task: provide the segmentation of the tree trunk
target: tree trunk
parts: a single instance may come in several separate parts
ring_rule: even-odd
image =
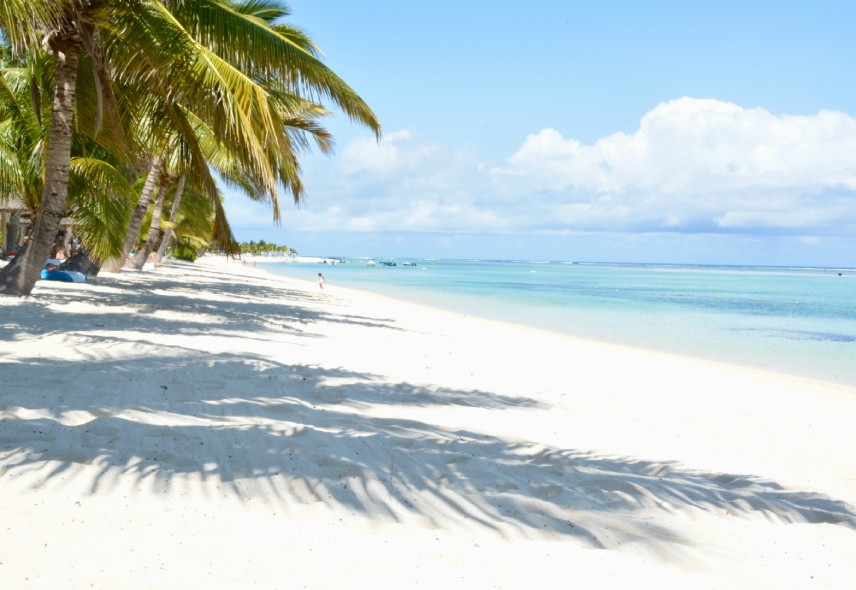
[[[80,272],[86,275],[94,276],[97,275],[100,269],[100,263],[89,255],[89,251],[82,247],[79,251],[66,260],[59,266],[59,270],[70,270]]]
[[[157,251],[156,258],[156,263],[160,264],[166,252],[174,232],[173,228],[176,223],[176,219],[185,186],[186,179],[186,175],[182,175],[179,179],[176,189],[170,214],[169,220],[171,224],[165,231]]]
[[[160,174],[160,167],[164,156],[160,155],[153,158],[149,170],[142,192],[128,229],[123,247],[123,253],[121,257],[109,261],[102,266],[103,270],[116,273],[121,271],[125,264],[127,259],[127,254],[133,249],[154,190],[155,185]]]
[[[137,270],[142,270],[152,250],[159,231],[163,205],[168,188],[166,183],[162,181],[153,209],[151,221],[146,241],[142,249],[138,250],[133,260],[134,266]]]
[[[7,258],[10,252],[14,252],[18,240],[20,213],[16,211],[11,214],[7,225],[5,239],[4,254]]]
[[[80,41],[68,39],[57,39],[52,47],[57,59],[57,69],[55,75],[52,114],[48,135],[48,149],[44,190],[31,235],[16,263],[0,270],[0,294],[20,296],[30,295],[47,261],[65,211],[68,186],[78,61],[81,46]]]

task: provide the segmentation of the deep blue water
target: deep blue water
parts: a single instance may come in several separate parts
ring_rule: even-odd
[[[463,260],[411,260],[417,267],[394,266],[366,266],[363,261],[354,259],[345,264],[285,263],[258,263],[275,274],[310,280],[323,271],[330,290],[340,285],[458,312],[530,326],[581,337],[684,354],[856,385],[856,269],[738,267]]]

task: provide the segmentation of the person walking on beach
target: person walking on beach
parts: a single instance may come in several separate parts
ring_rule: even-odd
[[[319,272],[316,281],[320,289],[324,290],[324,286],[325,280],[322,274],[322,273]]]

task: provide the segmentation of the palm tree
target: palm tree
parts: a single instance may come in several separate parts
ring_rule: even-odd
[[[297,97],[308,93],[312,99],[330,99],[350,117],[380,133],[380,123],[358,95],[321,62],[298,31],[271,24],[288,13],[276,3],[253,0],[243,3],[226,0],[128,0],[114,3],[103,0],[4,0],[0,5],[0,31],[18,56],[28,56],[43,44],[49,47],[55,62],[55,69],[44,188],[30,241],[17,263],[0,270],[0,294],[29,295],[46,259],[66,206],[78,67],[86,64],[91,75],[91,94],[97,98],[93,126],[88,130],[96,137],[113,103],[111,89],[114,84],[138,85],[145,79],[155,93],[172,98],[170,105],[190,105],[203,120],[211,121],[221,142],[239,147],[241,168],[252,172],[255,180],[275,202],[277,180],[283,176],[271,169],[265,150],[280,150],[281,142],[274,141],[269,148],[263,141],[287,136],[266,91],[258,80],[274,80]],[[228,227],[222,213],[214,235],[222,239]]]
[[[167,249],[174,234],[174,229],[177,216],[184,190],[187,178],[186,174],[182,174],[178,180],[173,198],[169,219],[156,252],[156,263],[160,264],[166,253]]]
[[[155,241],[159,232],[162,210],[168,189],[171,182],[162,177],[157,197],[154,204],[146,240],[138,250],[133,262],[136,269],[141,270],[147,261],[155,245]]]
[[[109,264],[108,270],[118,272],[125,264],[126,256],[131,250],[135,243],[149,204],[157,183],[162,173],[162,156],[155,156],[150,163],[143,188],[132,216],[126,230],[121,251]]]
[[[100,265],[101,261],[117,256],[122,252],[124,229],[129,223],[132,199],[136,192],[133,185],[133,172],[108,153],[98,149],[84,150],[78,156],[78,150],[73,147],[70,171],[68,204],[67,208],[69,216],[75,220],[76,231],[90,264]]]
[[[38,109],[41,102],[38,97],[50,92],[50,87],[44,87],[46,62],[43,52],[32,55],[33,68],[27,68],[7,55],[0,57],[0,194],[16,195],[33,214],[38,216],[41,195],[44,188],[47,128],[43,123],[49,121],[50,111]],[[79,134],[74,134],[69,165],[68,210],[78,222],[78,233],[86,248],[98,256],[113,255],[119,249],[116,228],[127,222],[125,202],[131,192],[128,177],[127,165],[108,150]]]
[[[288,13],[273,2],[221,3],[204,0],[191,0],[185,3],[173,3],[175,16],[196,41],[189,53],[195,60],[182,74],[183,79],[198,79],[199,83],[191,85],[191,89],[212,88],[218,96],[233,93],[237,103],[248,103],[250,108],[241,110],[220,101],[211,102],[182,100],[171,83],[155,84],[154,89],[163,88],[170,91],[159,96],[159,106],[168,116],[171,124],[152,129],[153,133],[177,134],[191,156],[191,164],[208,189],[216,212],[215,237],[222,248],[231,253],[234,243],[208,164],[212,163],[226,180],[271,203],[275,221],[279,218],[277,185],[286,185],[293,193],[297,202],[303,193],[297,161],[298,151],[306,146],[306,134],[313,136],[318,146],[326,153],[331,147],[329,135],[311,120],[328,113],[322,107],[296,94],[306,87],[331,98],[356,120],[365,122],[379,133],[379,124],[373,114],[357,95],[318,61],[314,46],[296,29],[272,24],[274,20]],[[245,47],[256,59],[255,63],[233,49],[236,30],[252,42]],[[194,10],[203,8],[216,16],[204,27]],[[127,250],[136,242],[137,225],[133,225],[126,240]],[[143,199],[134,220],[139,218],[147,201]],[[237,124],[223,127],[224,118]],[[164,123],[163,118],[151,118],[156,122]]]
[[[68,216],[74,220],[74,229],[81,242],[81,255],[75,257],[80,265],[88,269],[86,274],[96,274],[104,261],[122,256],[124,238],[133,213],[133,201],[140,192],[139,183],[135,183],[136,170],[116,161],[112,154],[97,148],[93,150],[78,147],[79,142],[75,140],[72,150],[66,210]]]
[[[56,3],[53,7],[46,0],[33,0],[29,7],[23,5],[23,0],[10,0],[0,4],[0,25],[13,46],[22,53],[24,49],[34,50],[38,42],[46,41],[56,61],[52,109],[48,138],[48,150],[43,192],[31,237],[21,256],[17,257],[15,263],[0,270],[0,292],[13,295],[25,295],[30,293],[42,266],[47,258],[64,213],[67,194],[72,136],[72,121],[78,64],[84,35],[91,32],[91,28],[60,13],[63,5]]]
[[[269,89],[270,101],[282,126],[283,135],[259,139],[267,130],[249,129],[253,141],[266,145],[268,149],[262,154],[267,161],[252,161],[252,166],[248,166],[239,149],[219,141],[215,130],[191,111],[178,107],[171,109],[173,126],[176,130],[170,139],[170,154],[164,161],[165,168],[162,178],[168,174],[168,170],[188,169],[201,179],[202,184],[209,187],[214,185],[208,170],[215,167],[224,182],[243,191],[251,198],[268,200],[272,206],[275,220],[279,218],[279,208],[275,193],[268,194],[257,173],[257,166],[267,167],[277,180],[277,184],[288,185],[297,203],[304,192],[299,175],[298,153],[308,147],[310,137],[324,154],[332,150],[332,140],[328,132],[313,120],[328,112],[315,103],[289,95],[277,87]],[[125,242],[127,253],[137,242],[137,235],[152,193],[150,187],[141,197]],[[134,265],[138,270],[143,267],[154,245],[147,242],[134,256]],[[215,208],[216,228],[226,224],[219,194],[210,192]],[[228,236],[228,240],[218,239],[221,247],[229,253],[234,253],[235,247],[230,231],[219,230],[219,236]],[[150,230],[149,238],[153,240],[159,226],[161,200],[156,200],[153,214],[157,222]],[[118,271],[123,266],[125,257],[121,257],[109,270]]]
[[[214,247],[213,233],[215,209],[206,188],[187,180],[181,201],[181,205],[173,221],[176,240],[176,245],[173,251],[176,257],[188,259],[192,259],[196,252]]]
[[[45,132],[41,123],[42,117],[47,114],[36,107],[31,97],[39,91],[35,87],[39,80],[31,79],[30,72],[20,60],[15,60],[5,48],[0,48],[0,198],[14,197],[33,212],[37,210],[44,183]]]

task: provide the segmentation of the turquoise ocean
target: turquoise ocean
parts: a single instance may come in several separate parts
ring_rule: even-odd
[[[578,337],[709,359],[856,386],[856,269],[707,266],[469,260],[407,260],[417,266],[403,266],[399,259],[394,266],[367,266],[365,259],[345,259],[340,264],[260,262],[259,267],[284,276],[312,281],[322,271],[330,291],[339,285],[460,313],[524,325]]]

